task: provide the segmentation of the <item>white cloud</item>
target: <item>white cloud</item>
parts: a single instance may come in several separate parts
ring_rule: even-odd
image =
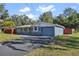
[[[48,5],[50,6],[39,6],[37,10],[38,11],[45,12],[50,11],[54,11],[55,9],[56,8],[52,5]]]
[[[30,11],[30,8],[28,7],[23,7],[25,8],[21,8],[19,11],[21,12],[25,12]]]
[[[35,15],[30,13],[31,14],[26,14],[28,17],[34,20],[36,20],[36,16]]]

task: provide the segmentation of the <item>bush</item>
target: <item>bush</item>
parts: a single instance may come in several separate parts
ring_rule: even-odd
[[[5,27],[14,27],[15,25],[15,23],[14,22],[9,20],[10,21],[4,21],[2,25]]]

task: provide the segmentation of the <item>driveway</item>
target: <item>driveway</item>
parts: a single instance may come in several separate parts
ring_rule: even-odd
[[[50,39],[46,37],[36,36],[31,36],[23,35],[19,35],[24,38],[21,40],[17,40],[10,42],[2,44],[4,45],[0,44],[0,56],[22,56],[29,53],[30,52],[35,49],[41,47],[45,42],[46,44],[45,40],[49,40]]]
[[[7,46],[0,46],[0,56],[20,56],[25,54],[27,52],[16,50],[14,50],[10,48]]]

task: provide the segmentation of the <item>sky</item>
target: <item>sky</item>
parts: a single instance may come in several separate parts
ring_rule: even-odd
[[[8,12],[10,16],[16,14],[20,15],[23,14],[27,15],[28,17],[34,19],[34,20],[38,19],[38,18],[41,14],[45,12],[50,11],[52,12],[53,16],[56,16],[64,12],[62,11],[66,8],[70,7],[78,11],[76,12],[79,12],[79,4],[77,3],[6,3],[5,5],[5,9],[9,11]]]

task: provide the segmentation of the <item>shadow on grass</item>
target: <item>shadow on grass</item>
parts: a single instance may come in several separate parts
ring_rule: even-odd
[[[44,48],[51,50],[67,50],[68,48],[79,49],[79,37],[73,37],[71,36],[65,39],[63,38],[62,37],[58,39],[57,37],[57,40],[55,42],[54,41],[55,45],[59,45],[55,47],[54,45],[43,46],[41,47]],[[58,46],[59,46],[59,47],[58,48]]]
[[[48,46],[49,47],[42,46],[42,48],[45,48],[49,50],[68,50],[65,48],[60,48]]]
[[[63,40],[65,39],[62,40],[58,40],[61,42],[56,44],[58,44],[68,48],[79,49],[79,37],[68,37],[70,38]],[[64,42],[64,44],[60,44],[63,43]]]

